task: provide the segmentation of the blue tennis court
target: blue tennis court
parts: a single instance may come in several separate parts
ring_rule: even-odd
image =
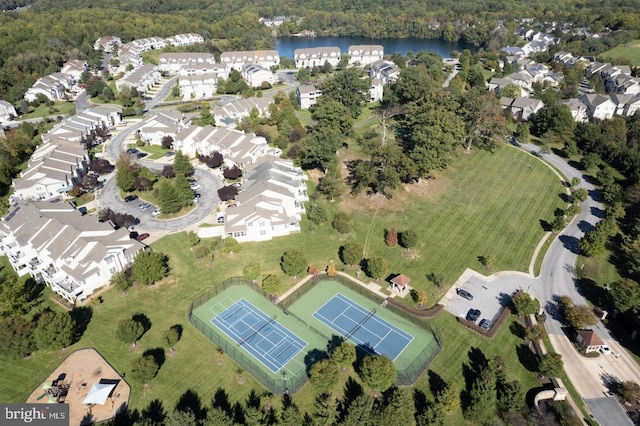
[[[266,366],[274,373],[279,371],[308,344],[307,343],[278,323],[275,315],[270,317],[245,299],[241,299],[227,308],[222,302],[209,309],[213,312],[222,312],[210,320],[212,323]]]
[[[370,311],[339,293],[329,300],[315,312],[313,316],[355,344],[372,353],[383,354],[394,360],[414,338],[414,337],[376,315],[376,308]]]

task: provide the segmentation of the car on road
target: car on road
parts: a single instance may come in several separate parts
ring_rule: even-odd
[[[491,327],[492,323],[493,322],[487,319],[482,319],[479,324],[480,327],[485,330],[489,330]]]
[[[467,312],[466,319],[467,320],[475,323],[480,316],[481,315],[481,311],[477,309],[473,309],[473,308]]]
[[[602,353],[604,355],[608,355],[612,353],[611,349],[606,345],[604,345],[600,347],[600,353]]]
[[[196,190],[200,188],[200,186],[196,181],[192,181],[194,182],[191,182],[190,187],[192,190]]]
[[[225,222],[225,218],[224,216],[220,216],[217,218],[217,222],[220,224],[223,224]]]
[[[136,240],[140,242],[148,238],[151,235],[148,233],[143,233],[136,236],[135,239]]]
[[[137,195],[128,195],[130,196],[126,196],[124,199],[125,202],[130,202],[134,201],[139,198],[138,197]]]
[[[139,205],[140,210],[145,211],[149,210],[152,207],[151,204],[144,202]]]
[[[473,300],[473,295],[469,292],[463,289],[459,288],[457,288],[456,291],[458,295],[468,300]]]
[[[201,196],[202,195],[198,193],[194,193],[194,198],[200,198]]]

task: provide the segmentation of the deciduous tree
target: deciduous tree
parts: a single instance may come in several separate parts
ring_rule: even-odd
[[[339,255],[344,264],[351,266],[359,264],[362,259],[363,253],[363,248],[361,244],[357,242],[346,242],[341,248],[340,246]]]
[[[339,376],[338,366],[332,359],[324,359],[319,361],[318,361],[312,365],[309,371],[309,375],[310,381],[315,390],[320,393],[330,392],[337,383]]]
[[[260,262],[256,261],[250,261],[243,269],[243,276],[249,280],[255,283],[258,279],[261,273],[261,266]]]
[[[127,319],[119,322],[116,330],[116,338],[124,343],[135,345],[137,341],[142,335],[144,333],[144,329],[143,325],[139,322],[133,319]]]
[[[268,274],[262,281],[262,287],[264,292],[268,294],[277,294],[280,290],[282,285],[282,281],[279,275]]]
[[[36,328],[34,330],[33,336],[38,349],[47,349],[58,350],[70,346],[76,331],[76,324],[74,320],[68,312],[64,312],[56,313],[50,310],[45,310],[38,319]]]
[[[350,368],[356,360],[356,347],[345,339],[340,344],[334,348],[331,354],[332,359],[338,366],[343,367]]]
[[[290,276],[296,276],[302,273],[307,270],[308,266],[308,261],[302,252],[296,249],[286,251],[281,257],[281,261],[280,264],[282,271],[286,274]]]
[[[168,260],[167,256],[160,252],[144,251],[137,254],[137,255],[132,266],[132,280],[141,285],[151,285],[167,276],[168,272]]]
[[[134,379],[141,383],[147,383],[153,379],[156,375],[160,367],[153,356],[149,354],[147,354],[133,360],[131,364],[131,370],[130,374]]]
[[[513,307],[515,311],[518,315],[527,315],[534,314],[538,308],[538,304],[528,293],[522,292],[518,292],[513,296],[511,301]]]
[[[386,260],[382,258],[378,257],[374,257],[366,260],[366,271],[369,276],[373,278],[378,279],[384,278],[388,271],[388,264]]]
[[[390,387],[395,383],[397,376],[397,372],[391,360],[387,356],[374,354],[366,356],[362,361],[362,364],[360,368],[360,375],[363,381],[373,390],[384,391]]]
[[[558,377],[562,373],[563,367],[563,363],[561,355],[554,353],[548,353],[541,356],[538,365],[538,370],[540,374],[549,378],[554,377]]]

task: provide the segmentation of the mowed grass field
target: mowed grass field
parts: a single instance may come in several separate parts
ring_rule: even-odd
[[[242,275],[242,268],[253,259],[262,264],[262,278],[270,273],[280,274],[279,261],[284,250],[299,249],[306,255],[310,265],[323,268],[332,260],[339,265],[338,252],[340,246],[351,239],[365,244],[365,257],[382,256],[390,263],[389,273],[403,273],[412,279],[411,286],[429,291],[429,304],[436,303],[440,291],[426,281],[425,274],[433,272],[443,274],[448,287],[467,266],[487,272],[508,269],[527,270],[531,255],[543,232],[540,221],[550,221],[556,208],[563,206],[560,196],[564,189],[557,177],[534,156],[506,146],[494,153],[476,150],[460,156],[450,168],[433,179],[409,187],[389,200],[376,196],[345,197],[341,202],[327,203],[331,211],[344,210],[350,214],[354,227],[348,235],[339,235],[328,223],[316,227],[304,219],[301,233],[261,243],[242,244],[240,252],[218,255],[214,261],[197,261],[185,233],[169,235],[152,244],[153,249],[167,254],[170,258],[171,276],[152,287],[132,289],[124,295],[111,288],[102,293],[103,303],[92,305],[92,319],[80,341],[64,351],[53,352],[39,351],[26,360],[0,359],[0,401],[22,402],[44,378],[75,348],[94,347],[120,372],[128,373],[131,361],[148,349],[167,348],[161,336],[171,325],[180,324],[185,328],[182,338],[175,346],[176,352],[167,356],[156,378],[146,387],[132,380],[132,408],[143,409],[155,398],[164,401],[165,409],[171,411],[182,394],[189,389],[195,390],[206,404],[217,388],[226,388],[232,402],[244,400],[252,388],[263,388],[226,356],[217,353],[214,345],[187,322],[189,303],[198,295],[231,276]],[[536,378],[519,364],[515,348],[518,339],[505,327],[491,342],[461,328],[451,315],[445,313],[431,323],[443,336],[444,348],[431,367],[444,378],[465,386],[461,368],[469,349],[474,345],[489,357],[496,354],[508,360],[508,370],[521,379],[526,390]],[[152,325],[134,349],[115,339],[116,323],[138,313],[146,314]],[[393,226],[400,232],[411,228],[419,234],[419,245],[408,252],[400,247],[388,248],[384,242],[384,230]],[[293,397],[303,410],[311,410],[314,393],[308,385]],[[496,261],[491,271],[484,271],[477,258],[484,255],[495,255]],[[427,376],[419,380],[417,387],[428,393]],[[285,289],[297,280],[285,277]],[[238,383],[238,375],[243,375],[243,384]],[[219,358],[223,360],[222,366],[216,365]],[[452,422],[460,417],[453,414]]]
[[[623,58],[627,59],[631,61],[632,66],[636,66],[640,65],[640,40],[635,40],[618,46],[599,55],[606,60],[611,60],[617,58]]]

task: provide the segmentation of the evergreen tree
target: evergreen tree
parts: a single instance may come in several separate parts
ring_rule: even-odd
[[[314,408],[312,416],[314,426],[330,426],[334,424],[337,416],[337,402],[330,393],[322,393],[317,395],[314,401]]]
[[[124,343],[130,344],[134,345],[144,332],[144,328],[141,323],[133,319],[127,319],[119,322],[116,331],[116,338]]]
[[[31,306],[29,299],[28,292],[26,291],[24,283],[17,278],[14,274],[8,274],[0,286],[0,317],[5,317],[21,315],[27,313]]]
[[[408,249],[412,248],[416,245],[418,240],[418,236],[416,232],[410,229],[400,233],[399,238],[399,242],[401,246]]]
[[[280,426],[298,426],[302,425],[303,415],[300,411],[298,407],[291,399],[289,395],[285,394],[283,397],[283,406],[282,410],[280,414]]]
[[[181,174],[185,176],[191,176],[194,171],[193,166],[192,166],[188,156],[184,155],[181,151],[177,151],[175,154],[173,166],[176,174],[177,175]]]
[[[374,406],[374,399],[369,395],[363,393],[354,399],[349,406],[343,420],[340,424],[344,426],[358,426],[369,425],[371,421],[371,417]]]
[[[249,280],[255,283],[259,277],[261,273],[261,264],[257,261],[250,261],[243,269],[243,276]]]
[[[18,359],[27,355],[36,349],[33,337],[33,333],[34,323],[28,321],[22,316],[14,316],[0,319],[0,353],[8,357]]]
[[[186,179],[184,175],[178,174],[175,179],[173,184],[178,197],[179,198],[181,207],[185,207],[191,204],[194,197],[194,191],[190,187],[190,182]]]
[[[366,260],[366,271],[369,276],[376,279],[380,279],[385,277],[388,271],[388,264],[386,260],[382,258],[378,257],[374,257]]]
[[[472,385],[469,394],[469,404],[464,411],[464,418],[475,424],[491,424],[496,416],[496,379],[494,371],[491,366],[485,366],[479,373]]]
[[[331,163],[326,173],[319,181],[318,187],[318,191],[326,196],[330,201],[334,201],[334,199],[339,197],[343,194],[345,190],[345,186],[342,177],[338,168],[335,163]]]
[[[414,419],[415,411],[413,396],[411,390],[407,388],[400,388],[394,387],[387,396],[384,407],[380,413],[379,418],[375,420],[381,425],[390,426],[403,426],[412,424]]]
[[[184,198],[169,179],[161,179],[156,186],[158,195],[159,206],[162,212],[166,214],[171,214],[180,211],[183,206]]]
[[[151,285],[167,276],[168,272],[168,260],[165,254],[158,252],[143,251],[137,254],[137,255],[132,266],[132,280],[141,285]]]
[[[277,294],[280,290],[282,285],[282,281],[280,277],[276,275],[270,274],[265,277],[262,281],[262,285],[263,291],[267,294]]]
[[[36,345],[39,349],[47,349],[58,350],[70,346],[76,331],[76,324],[74,320],[68,312],[55,313],[49,309],[42,313],[38,319],[36,327],[33,334]]]
[[[133,378],[141,383],[147,383],[156,376],[159,369],[159,366],[155,359],[152,355],[147,354],[133,360],[131,364],[131,373],[130,373]]]
[[[440,404],[428,401],[425,407],[423,412],[416,415],[416,426],[445,426],[445,419],[444,412]]]
[[[290,276],[295,276],[299,275],[305,271],[308,266],[308,262],[306,258],[302,252],[296,249],[292,249],[294,250],[289,250],[282,255],[280,264],[282,271],[286,274]]]
[[[360,369],[360,375],[363,381],[373,390],[384,391],[390,387],[395,383],[397,376],[397,372],[391,360],[387,356],[374,354],[366,356],[363,360]]]
[[[339,378],[338,364],[330,359],[324,359],[314,363],[309,370],[309,376],[312,386],[320,393],[330,392],[337,383]]]

